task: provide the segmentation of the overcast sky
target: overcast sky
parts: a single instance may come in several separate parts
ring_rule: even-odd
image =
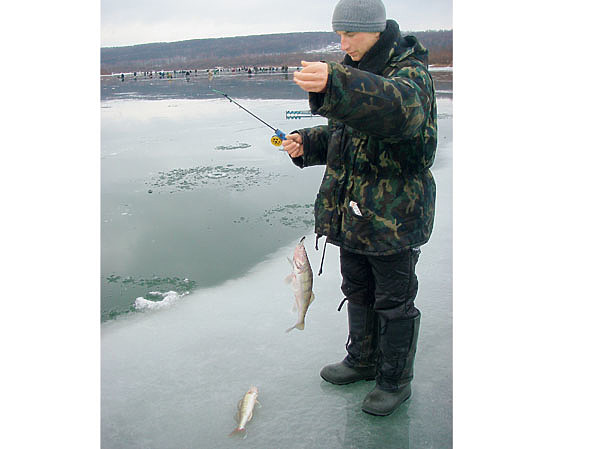
[[[277,1],[251,0],[101,0],[101,46],[120,46],[156,42],[168,42],[192,39],[310,31],[331,31],[331,16],[337,0],[283,0]],[[452,29],[452,0],[384,0],[388,17],[397,20],[402,30],[420,31],[430,29]]]

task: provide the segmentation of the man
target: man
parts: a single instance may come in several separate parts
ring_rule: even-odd
[[[420,312],[414,305],[417,289],[415,270],[421,246],[429,240],[433,226],[435,195],[435,182],[429,169],[433,164],[437,142],[436,103],[433,82],[428,71],[428,51],[412,36],[401,36],[397,22],[387,19],[382,0],[340,0],[333,11],[332,28],[341,37],[341,48],[347,54],[342,62],[302,62],[303,70],[294,74],[294,81],[309,94],[309,102],[312,112],[328,118],[328,124],[294,131],[282,144],[298,167],[326,164],[326,169],[315,204],[315,229],[318,239],[327,235],[327,242],[340,247],[340,263],[343,280],[341,288],[348,303],[349,338],[346,345],[347,355],[343,361],[325,366],[320,377],[331,383],[341,385],[361,380],[376,380],[376,386],[364,399],[362,411],[379,416],[389,415],[410,396],[413,367],[420,321]]]

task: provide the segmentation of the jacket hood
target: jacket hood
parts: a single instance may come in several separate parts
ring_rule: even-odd
[[[343,64],[380,75],[391,60],[401,61],[412,55],[427,66],[428,62],[428,51],[413,35],[402,36],[398,25],[396,21],[388,19],[386,22],[386,28],[382,33],[379,39],[360,61],[354,62],[348,54],[344,56]]]

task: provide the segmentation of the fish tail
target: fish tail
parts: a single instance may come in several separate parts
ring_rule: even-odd
[[[294,329],[303,330],[304,330],[305,326],[304,322],[300,322],[302,323],[298,323],[290,328],[286,330],[286,333],[288,333]]]
[[[246,429],[244,428],[239,428],[239,427],[235,429],[228,435],[231,437],[235,435],[245,435],[246,431]]]

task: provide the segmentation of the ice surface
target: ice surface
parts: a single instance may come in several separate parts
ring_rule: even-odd
[[[338,248],[327,244],[323,274],[314,280],[315,300],[307,311],[305,331],[284,332],[295,320],[292,289],[284,281],[290,270],[288,259],[299,239],[306,234],[305,246],[315,274],[323,251],[315,252],[311,222],[302,222],[311,204],[294,186],[318,188],[319,173],[279,168],[279,154],[257,142],[264,140],[264,128],[244,132],[248,121],[228,123],[234,138],[220,139],[208,133],[210,153],[203,153],[195,163],[184,157],[189,136],[182,136],[181,120],[196,126],[205,109],[197,102],[177,101],[178,107],[168,109],[179,117],[177,126],[165,111],[165,100],[143,103],[154,110],[151,118],[139,111],[140,103],[111,102],[113,107],[103,109],[103,126],[112,126],[103,143],[103,154],[120,153],[103,164],[103,220],[110,220],[103,235],[107,242],[106,265],[117,272],[106,271],[106,284],[122,292],[145,291],[130,300],[140,305],[139,310],[102,323],[101,437],[102,449],[133,448],[155,449],[206,448],[271,448],[444,449],[452,447],[452,99],[438,98],[438,111],[446,117],[439,122],[440,139],[433,171],[438,188],[434,232],[429,243],[423,247],[417,270],[420,289],[415,303],[422,313],[412,398],[390,417],[380,418],[364,414],[360,408],[364,396],[375,386],[371,381],[336,387],[323,381],[318,374],[323,365],[343,359],[347,334],[346,309],[335,311],[341,299]],[[281,173],[276,190],[287,198],[283,203],[269,185],[259,185],[237,193],[226,183],[209,190],[197,189],[147,194],[145,182],[159,172],[175,167],[224,166],[221,154],[237,166],[256,166]],[[245,440],[227,437],[234,427],[237,403],[252,384],[258,386],[261,407],[256,409]],[[215,248],[203,246],[197,265],[218,280],[223,272],[227,280],[208,286],[182,272],[198,253],[198,239],[216,239]],[[139,115],[135,125],[154,152],[143,158],[149,148],[135,141],[126,144],[131,117],[123,112]],[[128,273],[125,269],[139,263],[151,260],[159,273]],[[238,132],[253,148],[227,151],[214,150],[238,141]],[[200,122],[208,129],[224,129],[224,125],[207,113]],[[156,230],[168,225],[169,239],[155,249],[165,237]],[[256,103],[250,104],[263,114],[269,114]],[[176,130],[179,141],[167,141]],[[260,250],[253,247],[253,239],[259,239]],[[248,260],[237,266],[235,257]],[[200,233],[190,233],[190,229],[200,227]],[[257,254],[260,258],[245,268]],[[105,113],[116,121],[105,120]]]
[[[364,382],[342,387],[333,386],[321,380],[318,373],[323,364],[343,359],[347,328],[345,309],[340,314],[336,310],[340,297],[337,248],[328,245],[323,275],[315,279],[315,300],[307,312],[305,330],[287,334],[283,331],[296,319],[291,310],[293,298],[291,290],[282,280],[290,273],[286,257],[291,255],[296,241],[286,246],[242,278],[192,294],[162,310],[150,311],[103,325],[102,350],[102,448],[127,448],[238,447],[239,441],[232,441],[226,436],[233,429],[236,404],[251,384],[258,386],[261,405],[248,425],[245,447],[334,448],[450,447],[450,375],[448,363],[451,344],[448,307],[443,305],[449,298],[447,266],[432,253],[423,253],[421,263],[434,278],[421,275],[420,307],[423,312],[422,334],[416,366],[413,398],[392,416],[384,419],[373,417],[360,412],[360,403],[373,384]],[[307,241],[307,249],[313,268],[321,258]],[[435,304],[428,304],[428,290],[436,293]],[[442,308],[433,314],[427,309]]]

